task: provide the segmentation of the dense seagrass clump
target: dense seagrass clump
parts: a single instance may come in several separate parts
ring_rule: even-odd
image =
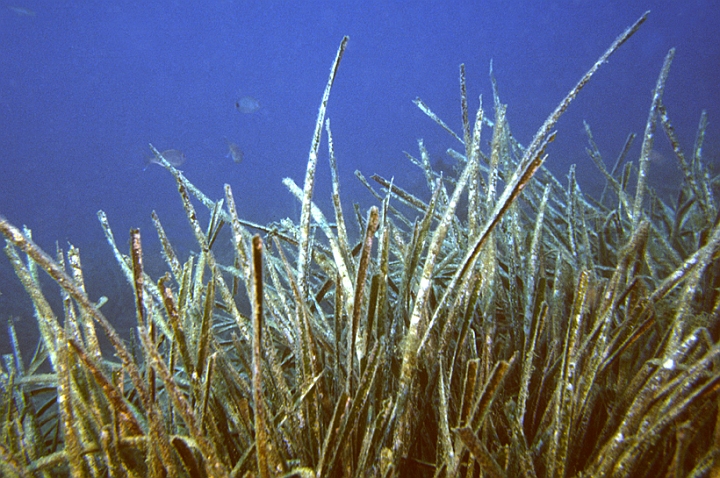
[[[284,183],[303,205],[300,220],[262,226],[239,219],[230,185],[223,200],[212,202],[154,148],[157,159],[174,176],[198,249],[184,261],[178,257],[156,214],[152,214],[169,272],[157,279],[145,274],[140,232],[132,230],[128,255],[119,250],[104,212],[97,214],[119,264],[134,289],[138,327],[133,348],[121,339],[85,291],[79,251],[73,246],[51,258],[32,242],[31,234],[0,219],[7,254],[33,302],[42,340],[29,363],[16,347],[0,369],[0,473],[4,476],[218,477],[227,476],[558,476],[707,476],[720,473],[720,425],[717,406],[720,386],[720,286],[718,204],[702,151],[706,121],[703,113],[695,145],[689,152],[679,145],[661,97],[674,52],[669,52],[656,84],[638,163],[626,158],[635,136],[631,134],[612,168],[608,168],[587,127],[590,155],[607,182],[600,199],[582,194],[572,169],[563,183],[542,166],[557,119],[602,63],[640,27],[647,14],[623,33],[552,113],[526,148],[513,138],[495,84],[492,116],[480,108],[470,120],[463,67],[460,76],[463,132],[456,134],[419,99],[417,105],[458,140],[456,178],[436,173],[421,141],[419,157],[407,156],[425,175],[431,198],[427,203],[389,179],[357,175],[378,200],[364,215],[356,205],[354,218],[363,234],[356,242],[350,238],[340,194],[331,130],[324,112],[347,39],[342,41],[321,103],[303,190],[288,178]],[[675,199],[660,199],[647,182],[655,131],[665,131],[684,174]],[[323,127],[326,132],[333,183],[331,220],[311,202]],[[60,285],[63,302],[61,318],[51,309],[38,282],[42,269]],[[97,335],[104,334],[114,348],[114,357],[102,354]],[[195,205],[209,209],[210,224],[201,225]],[[485,151],[481,135],[492,135]]]

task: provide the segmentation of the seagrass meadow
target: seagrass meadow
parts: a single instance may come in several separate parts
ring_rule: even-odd
[[[320,106],[302,189],[288,178],[283,182],[302,205],[300,220],[261,225],[239,219],[231,186],[226,185],[224,199],[211,201],[153,148],[158,161],[173,175],[198,248],[184,260],[176,254],[157,214],[152,214],[168,272],[152,278],[144,271],[141,232],[131,230],[129,252],[121,251],[104,212],[97,212],[108,242],[134,291],[137,320],[135,340],[123,341],[102,313],[103,299],[86,295],[79,249],[56,250],[52,257],[33,243],[31,231],[0,220],[9,259],[32,301],[41,338],[33,355],[19,351],[12,322],[8,328],[15,350],[3,357],[0,384],[0,475],[10,477],[437,476],[495,477],[636,476],[720,476],[720,327],[720,277],[717,184],[702,155],[707,117],[702,114],[694,146],[680,145],[662,99],[674,52],[667,54],[652,95],[639,160],[627,157],[636,135],[630,134],[617,159],[603,157],[587,124],[588,152],[606,182],[601,197],[593,198],[581,192],[572,169],[561,182],[544,166],[546,145],[554,139],[557,120],[599,67],[639,29],[647,13],[617,38],[546,120],[527,147],[513,137],[493,78],[492,108],[469,114],[464,68],[460,68],[462,131],[455,132],[418,99],[416,105],[457,140],[458,149],[447,152],[456,162],[456,175],[435,172],[421,141],[418,154],[407,158],[424,173],[431,198],[424,201],[393,180],[356,173],[378,201],[367,210],[344,211],[326,106],[348,39],[340,44]],[[658,197],[647,180],[653,141],[669,141],[682,172],[675,198]],[[327,147],[333,183],[331,211],[321,211],[311,200],[320,147]],[[54,311],[40,286],[40,275],[47,274],[61,287],[62,311]],[[113,354],[100,351],[101,334],[112,344]],[[362,232],[356,241],[347,233],[353,220]]]

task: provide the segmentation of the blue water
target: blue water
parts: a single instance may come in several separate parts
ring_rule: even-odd
[[[487,112],[493,102],[488,72],[491,59],[513,133],[525,145],[549,112],[616,37],[647,9],[653,10],[646,24],[597,74],[558,125],[558,139],[551,145],[549,165],[561,178],[575,162],[582,188],[596,190],[599,176],[585,153],[584,119],[589,122],[607,162],[613,162],[629,132],[643,133],[653,87],[668,48],[678,47],[664,99],[684,148],[691,149],[702,108],[710,115],[705,154],[717,158],[720,146],[720,9],[714,0],[654,1],[460,1],[373,2],[310,2],[209,0],[202,2],[139,2],[117,1],[49,2],[13,0],[0,6],[0,214],[16,224],[31,227],[37,242],[47,250],[72,243],[80,247],[92,299],[107,294],[112,301],[102,310],[122,329],[134,324],[132,302],[119,298],[130,293],[113,260],[96,217],[97,209],[105,210],[121,247],[127,248],[127,231],[140,226],[147,252],[160,250],[149,216],[155,209],[181,251],[193,244],[171,175],[155,164],[143,172],[150,142],[161,150],[174,148],[184,151],[188,159],[181,169],[212,199],[221,199],[225,182],[232,185],[243,218],[262,223],[297,216],[298,206],[280,181],[288,176],[301,185],[317,112],[332,60],[343,34],[351,37],[328,105],[347,212],[355,201],[367,208],[373,200],[352,175],[356,169],[395,178],[396,183],[410,188],[421,181],[402,153],[417,153],[417,139],[423,137],[434,161],[446,160],[445,149],[460,146],[411,104],[418,95],[453,127],[460,131],[458,65],[465,62],[472,109],[482,93]],[[28,301],[4,254],[0,256],[0,353],[10,350],[4,321],[14,320],[26,341],[36,333]],[[317,203],[328,208],[329,173],[324,153],[318,172]],[[239,113],[234,103],[244,95],[257,99],[261,107],[254,113]],[[244,149],[244,162],[237,164],[227,157],[226,137]],[[637,140],[632,157],[640,153]]]

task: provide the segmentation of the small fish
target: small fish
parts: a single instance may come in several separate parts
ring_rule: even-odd
[[[260,108],[260,104],[258,100],[250,96],[244,96],[236,101],[235,105],[238,110],[242,113],[247,114],[251,114],[256,112]]]
[[[162,157],[169,163],[176,168],[181,166],[185,162],[187,158],[183,152],[176,149],[170,149],[161,152]],[[146,158],[146,165],[143,170],[147,169],[148,166],[152,164],[159,164],[161,165],[160,161],[157,157],[154,156]]]
[[[229,141],[226,136],[225,140],[228,146],[229,152],[226,157],[232,158],[235,163],[241,163],[244,158],[244,153],[236,143]]]
[[[25,16],[32,17],[36,15],[35,11],[23,7],[13,6],[7,6],[7,8],[16,14],[20,16]]]

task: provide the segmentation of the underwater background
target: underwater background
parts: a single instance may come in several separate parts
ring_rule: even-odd
[[[677,48],[664,98],[682,145],[692,145],[702,109],[709,117],[704,154],[711,167],[720,154],[720,11],[716,1],[524,1],[430,2],[284,2],[274,1],[136,2],[122,1],[48,2],[19,0],[0,6],[0,214],[15,224],[30,227],[36,242],[48,252],[71,243],[80,248],[89,296],[109,296],[103,311],[124,336],[136,325],[131,289],[115,262],[95,213],[105,210],[122,246],[131,226],[145,231],[146,268],[156,277],[164,270],[149,213],[156,210],[181,257],[196,244],[179,200],[175,180],[157,164],[146,167],[150,142],[161,151],[177,148],[188,160],[179,168],[212,199],[221,199],[225,182],[233,187],[240,217],[263,224],[289,217],[297,220],[300,206],[281,182],[286,176],[302,183],[319,101],[327,78],[328,65],[343,34],[351,37],[329,106],[345,202],[367,206],[373,199],[353,176],[355,170],[401,179],[405,188],[422,196],[427,191],[420,171],[410,169],[402,151],[416,152],[418,138],[424,138],[436,170],[452,171],[453,162],[444,152],[454,141],[411,103],[418,95],[453,128],[459,130],[458,64],[465,63],[472,112],[481,93],[488,109],[493,101],[488,71],[492,62],[501,97],[510,104],[507,114],[517,141],[527,145],[541,122],[622,29],[649,8],[652,13],[643,28],[600,71],[559,122],[557,140],[548,147],[548,167],[561,178],[575,162],[579,184],[588,194],[599,193],[598,172],[587,155],[583,119],[591,125],[598,147],[612,158],[620,151],[629,132],[642,134],[657,75],[668,49]],[[14,320],[24,349],[34,347],[38,334],[30,301],[4,255],[0,253],[0,321]],[[670,188],[680,176],[665,138],[657,140],[652,173],[656,186]],[[315,199],[327,211],[331,182],[323,147]],[[6,327],[0,323],[0,355],[11,351]],[[227,153],[231,142],[244,153],[239,164]],[[637,140],[629,157],[636,161],[641,149]]]

